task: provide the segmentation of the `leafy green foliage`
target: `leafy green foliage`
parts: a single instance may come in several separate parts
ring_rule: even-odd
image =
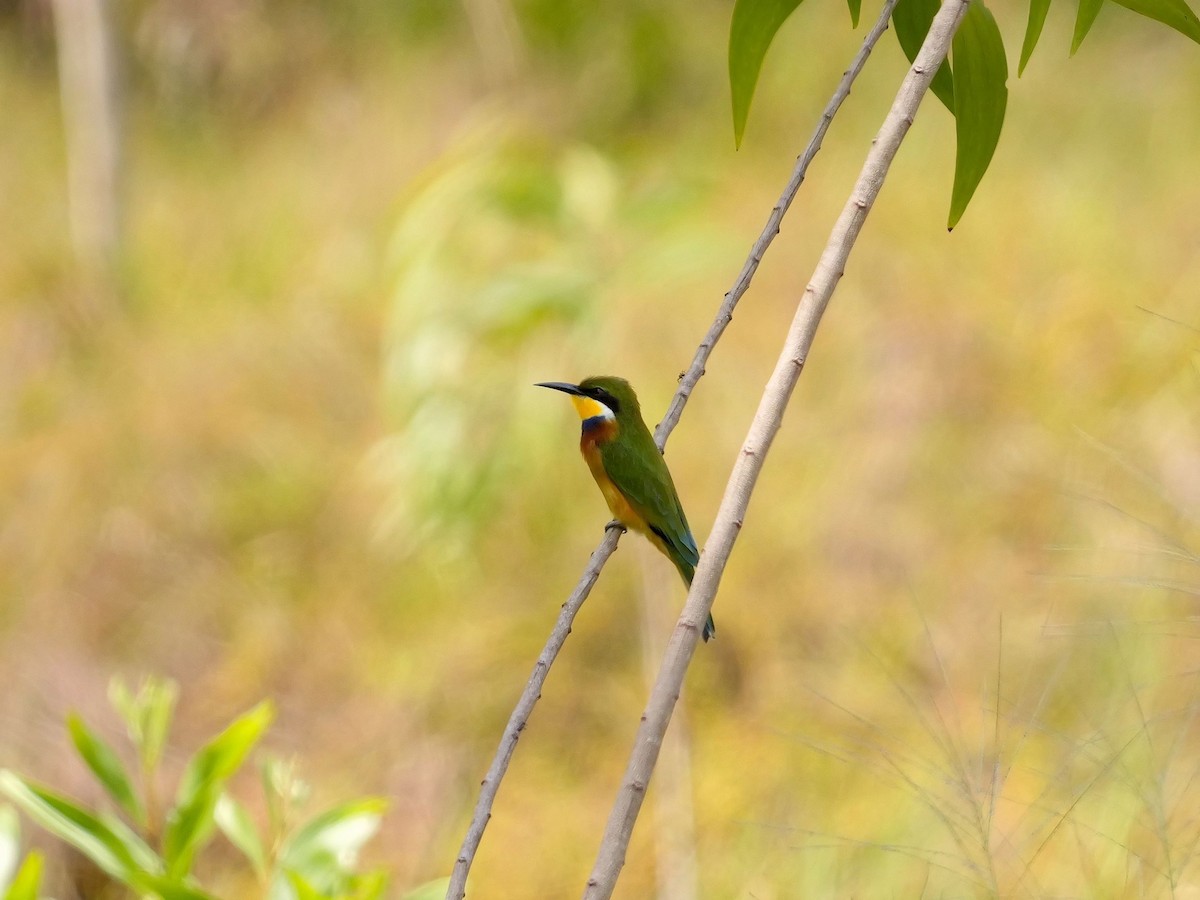
[[[73,714],[68,717],[67,723],[69,732],[77,751],[108,793],[134,821],[142,825],[146,824],[146,812],[121,761],[111,747],[90,729],[79,716]]]
[[[71,800],[26,780],[7,769],[0,772],[0,789],[31,818],[45,829],[76,848],[109,875],[128,884],[140,885],[144,876],[154,873],[157,866],[154,852],[143,843],[112,827],[111,823],[85,809]]]
[[[42,855],[36,852],[32,852],[28,855],[13,879],[8,885],[3,900],[38,900],[38,888],[41,880],[42,864]]]
[[[0,887],[8,885],[11,881],[19,859],[20,843],[20,835],[19,822],[13,808],[4,805],[0,810]]]
[[[955,67],[955,118],[957,139],[955,172],[948,225],[951,229],[957,224],[985,173],[996,149],[1003,124],[1007,100],[1007,65],[1002,39],[994,18],[980,0],[972,0],[952,42]]]
[[[0,810],[0,896],[5,900],[37,900],[42,867],[42,856],[36,852],[31,852],[19,866],[20,854],[20,830],[17,815],[10,806],[2,806]]]
[[[733,109],[735,145],[740,146],[754,93],[766,53],[778,30],[799,5],[802,0],[736,0],[730,27],[728,62]],[[851,14],[857,25],[857,0],[851,0]]]
[[[220,792],[226,782],[240,767],[267,728],[274,713],[270,704],[263,702],[238,719],[204,747],[190,760],[181,780],[174,808],[169,816],[164,841],[164,848],[169,874],[180,877],[190,871],[195,852],[207,841],[215,825],[214,814]]]
[[[956,118],[956,164],[947,226],[952,229],[959,221],[988,168],[1000,137],[1007,103],[1007,64],[1002,37],[993,17],[980,0],[972,0],[953,40],[951,51],[934,76],[929,89]],[[777,31],[801,0],[737,0],[730,29],[729,62],[735,141],[740,145],[763,58]],[[891,15],[898,42],[910,62],[915,60],[941,4],[939,0],[899,0]],[[1163,23],[1200,43],[1200,20],[1184,0],[1113,0],[1122,6]],[[1031,0],[1017,73],[1022,73],[1039,41],[1051,0]],[[1104,0],[1079,0],[1070,53],[1075,54],[1097,18]],[[853,24],[858,25],[859,0],[849,0]]]
[[[1103,0],[1079,0],[1070,50],[1071,56],[1076,52],[1094,23],[1103,4]]]
[[[555,153],[523,135],[483,128],[469,135],[418,184],[400,212],[391,240],[394,283],[382,353],[387,433],[367,451],[364,470],[380,498],[375,538],[410,553],[419,547],[449,559],[469,553],[475,539],[508,493],[507,475],[519,453],[521,417],[513,408],[531,395],[526,378],[519,385],[495,379],[494,372],[541,340],[560,340],[565,329],[582,327],[595,309],[599,288],[611,280],[610,235],[619,211],[620,187],[616,171],[605,155],[580,144]]]
[[[267,858],[263,844],[251,817],[243,804],[227,794],[222,794],[218,800],[214,813],[214,820],[217,826],[229,840],[250,862],[260,878],[265,877],[267,870]]]
[[[1117,4],[1173,28],[1196,42],[1200,44],[1200,18],[1184,0],[1112,0]]]
[[[178,698],[178,685],[167,679],[146,679],[139,688],[137,694],[132,694],[122,679],[115,678],[110,682],[108,694],[110,702],[124,721],[130,739],[137,751],[143,772],[152,771],[160,762],[173,716],[174,708]]]
[[[366,900],[379,896],[387,883],[380,871],[359,875],[354,872],[358,856],[366,842],[377,833],[386,804],[378,798],[368,798],[339,805],[313,818],[285,838],[274,843],[277,874],[273,878],[269,895],[274,900],[303,900],[307,897],[342,897]],[[308,786],[295,782],[290,775],[285,779],[274,778],[269,782],[279,789],[274,802],[279,809],[285,809],[292,802],[287,798],[308,795]]]
[[[893,11],[892,20],[898,42],[910,62],[915,60],[927,33],[940,6],[939,0],[899,0]],[[954,97],[954,84],[950,60],[946,59],[942,64],[932,80],[930,89],[952,114],[955,110]]]
[[[861,0],[847,0],[852,22],[852,27],[857,28],[860,20],[861,6]]]
[[[377,833],[384,808],[383,800],[368,798],[342,804],[298,824],[295,807],[308,799],[311,789],[293,776],[294,767],[269,758],[262,765],[269,822],[265,839],[246,808],[223,790],[258,745],[274,714],[270,703],[262,702],[235,720],[192,755],[180,779],[173,806],[164,814],[165,823],[154,820],[153,788],[166,744],[178,689],[172,682],[150,679],[134,694],[117,680],[110,687],[110,699],[127,726],[134,751],[142,766],[143,797],[122,763],[119,754],[74,713],[66,722],[73,745],[92,774],[132,824],[106,811],[95,812],[54,791],[7,770],[0,771],[0,790],[36,823],[83,854],[111,878],[143,896],[172,900],[213,900],[192,874],[196,857],[218,829],[245,856],[269,900],[377,900],[388,882],[383,872],[356,873],[358,857],[364,844]],[[32,854],[15,874],[19,833],[15,814],[7,807],[0,809],[0,889],[8,888],[3,900],[35,900],[42,859]]]
[[[1050,0],[1030,0],[1029,13],[1018,70],[1018,76],[1023,72],[1036,46],[1042,32],[1050,4]]]

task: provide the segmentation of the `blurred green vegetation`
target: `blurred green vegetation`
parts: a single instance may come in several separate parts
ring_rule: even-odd
[[[651,419],[664,407],[858,41],[842,3],[804,3],[773,46],[741,152],[734,154],[724,75],[729,4],[650,0],[399,4],[142,0],[119,6],[117,28],[125,78],[125,242],[113,311],[102,315],[69,252],[63,138],[48,7],[30,0],[0,5],[0,369],[0,762],[89,802],[99,800],[58,724],[74,708],[110,741],[121,727],[103,700],[110,674],[164,673],[182,684],[179,722],[163,768],[175,778],[189,748],[265,695],[279,709],[269,748],[302,757],[323,805],[367,793],[393,801],[369,858],[401,890],[448,873],[490,755],[548,629],[607,518],[578,455],[572,412],[529,384],[610,371],[631,378]],[[1076,58],[1066,59],[1073,10],[1055,9],[1024,79],[1012,82],[1007,127],[991,169],[953,236],[943,226],[953,161],[953,123],[936,103],[923,107],[833,301],[717,598],[722,637],[699,653],[687,684],[699,884],[704,897],[1053,895],[1160,896],[1195,885],[1199,549],[1200,545],[1200,305],[1200,53],[1184,39],[1109,3]],[[524,899],[577,893],[596,847],[645,697],[638,604],[679,608],[677,587],[647,599],[629,538],[589,600],[518,750],[474,870],[471,897]],[[851,97],[671,441],[667,457],[701,544],[798,296],[904,69],[901,53],[887,37]],[[640,823],[618,896],[654,895],[654,822]],[[79,862],[48,846],[47,883],[59,898],[90,882]],[[1012,56],[1025,10],[996,9]]]

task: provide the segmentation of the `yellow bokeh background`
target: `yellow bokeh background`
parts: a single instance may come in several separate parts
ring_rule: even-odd
[[[81,273],[73,254],[53,28],[44,4],[28,0],[0,10],[0,662],[0,762],[90,802],[103,803],[70,749],[61,720],[74,709],[116,743],[121,730],[104,697],[112,675],[165,674],[183,686],[169,772],[206,736],[264,696],[279,704],[268,748],[296,759],[322,805],[369,793],[390,798],[390,813],[368,856],[391,873],[395,893],[449,873],[491,754],[556,614],[601,535],[607,514],[578,454],[570,405],[531,384],[611,372],[631,379],[654,426],[877,8],[852,32],[844,4],[806,3],[782,29],[768,57],[742,149],[734,152],[725,72],[729,3],[464,0],[461,4],[137,1],[113,12],[123,79],[122,246],[108,280]],[[720,638],[697,651],[680,709],[680,744],[634,835],[620,897],[1184,896],[1200,889],[1196,847],[1200,559],[1200,48],[1175,32],[1109,3],[1077,56],[1067,59],[1073,10],[1055,8],[1024,78],[1014,76],[1025,11],[996,5],[1013,69],[1007,123],[992,167],[955,232],[944,230],[953,168],[953,120],[933,99],[923,104],[836,292],[765,468],[714,607]],[[661,643],[683,598],[668,564],[627,536],[584,607],[504,781],[471,878],[472,900],[575,897],[588,873],[647,693],[644,645]],[[700,544],[797,302],[906,66],[887,34],[847,102],[668,446],[667,458]],[[231,847],[215,843],[200,874],[223,897],[256,896]],[[51,885],[68,898],[74,862],[53,856]],[[253,808],[253,779],[234,783]]]

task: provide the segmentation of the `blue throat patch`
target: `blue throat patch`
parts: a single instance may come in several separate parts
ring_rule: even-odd
[[[603,416],[595,416],[584,420],[582,420],[582,431],[586,433],[591,430],[600,427],[606,422],[606,418]]]

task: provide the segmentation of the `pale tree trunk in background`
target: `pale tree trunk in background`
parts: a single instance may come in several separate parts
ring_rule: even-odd
[[[73,248],[81,271],[96,292],[94,313],[114,303],[113,280],[121,242],[121,217],[119,191],[121,155],[121,127],[119,88],[108,0],[53,0],[52,7],[58,50],[60,93],[67,153],[69,214]]]
[[[658,763],[653,801],[657,900],[695,900],[698,895],[690,731],[684,709],[676,710],[673,727],[665,736]],[[665,652],[666,638],[675,619],[681,584],[671,566],[645,542],[637,541],[637,547],[642,579],[640,602],[643,667],[647,688],[652,690],[659,661]]]

